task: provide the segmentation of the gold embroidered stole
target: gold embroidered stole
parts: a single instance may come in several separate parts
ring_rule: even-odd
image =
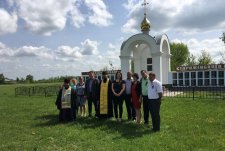
[[[108,78],[106,83],[102,82],[104,81],[101,82],[100,91],[100,114],[108,114],[108,86],[109,80]]]
[[[63,86],[62,94],[61,103],[61,107],[62,109],[71,108],[71,87],[70,87],[67,89],[66,90]]]

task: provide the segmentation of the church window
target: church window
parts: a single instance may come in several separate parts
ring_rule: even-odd
[[[199,71],[198,73],[197,71],[198,81],[198,86],[203,86],[203,72]]]
[[[179,80],[178,80],[179,82],[179,86],[183,86],[184,85],[183,80],[183,72],[179,72],[178,75]]]
[[[211,71],[211,85],[217,85],[217,71]]]
[[[218,72],[219,80],[219,85],[224,85],[224,71],[218,71],[219,73]]]
[[[196,86],[196,72],[191,72],[191,86]]]
[[[152,71],[152,58],[147,58],[147,71]]]
[[[210,85],[209,75],[210,75],[209,71],[205,71],[204,74],[204,79],[205,77],[204,82],[204,84],[205,86]]]
[[[177,72],[173,73],[173,86],[177,86],[178,82],[177,84],[177,73],[175,73]]]
[[[190,85],[189,76],[189,72],[185,72],[184,74],[185,78],[185,86],[189,86]]]

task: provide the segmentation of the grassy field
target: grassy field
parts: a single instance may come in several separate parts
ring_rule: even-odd
[[[99,120],[92,118],[84,118],[78,117],[77,123],[58,123],[58,112],[54,104],[56,97],[22,97],[24,96],[15,97],[14,91],[15,85],[0,85],[0,92],[0,151],[8,150],[19,151],[29,150],[27,151],[53,151],[57,150],[90,151],[141,151],[145,150],[168,151],[183,151],[187,150],[200,151],[207,150],[211,151],[220,150],[225,150],[225,100],[202,100],[182,99],[164,98],[161,107],[161,131],[156,133],[151,133],[151,123],[147,127],[143,124],[139,125],[125,120],[121,123],[116,123],[115,119],[107,120]],[[123,119],[126,119],[126,112],[124,107]]]

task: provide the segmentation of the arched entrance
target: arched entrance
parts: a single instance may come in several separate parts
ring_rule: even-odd
[[[131,71],[131,63],[133,60],[134,66],[133,72],[140,74],[141,69],[142,70],[147,70],[148,72],[152,71],[156,73],[157,77],[163,84],[167,84],[168,82],[168,74],[170,70],[170,52],[168,39],[166,35],[162,35],[155,37],[153,37],[145,33],[142,33],[132,36],[125,41],[123,43],[121,47],[120,60],[121,58],[121,71],[124,76],[125,76],[128,71]]]

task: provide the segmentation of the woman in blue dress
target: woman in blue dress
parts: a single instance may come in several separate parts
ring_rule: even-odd
[[[83,79],[83,77],[79,77],[79,82],[76,86],[76,91],[77,97],[76,101],[77,99],[77,105],[81,106],[80,107],[80,115],[84,117],[86,116],[86,109],[85,105],[86,103],[85,88],[85,83]]]

